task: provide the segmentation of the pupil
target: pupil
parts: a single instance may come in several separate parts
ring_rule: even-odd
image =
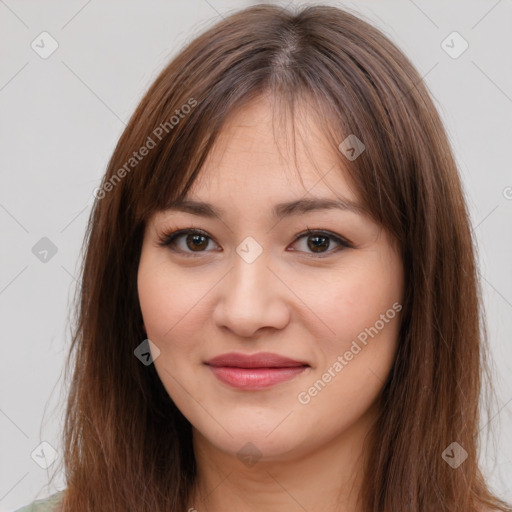
[[[206,237],[202,235],[198,234],[187,235],[187,245],[191,250],[200,249],[204,249],[207,245]],[[193,240],[192,245],[188,243],[191,239]],[[202,243],[201,245],[201,240],[199,239],[202,239]]]
[[[308,243],[309,247],[315,252],[322,252],[317,250],[318,249],[327,249],[329,244],[328,238],[324,236],[320,236],[316,235],[308,238],[308,241],[312,241],[314,245],[312,245]],[[323,243],[321,242],[323,239]]]

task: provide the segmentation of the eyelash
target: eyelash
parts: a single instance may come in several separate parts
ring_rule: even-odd
[[[207,232],[197,228],[189,227],[173,231],[167,231],[158,235],[158,245],[162,247],[167,247],[172,251],[186,256],[187,257],[196,257],[196,255],[210,251],[201,251],[191,252],[179,250],[172,247],[180,236],[189,235],[201,235],[213,241]],[[308,228],[305,232],[299,233],[296,237],[293,243],[295,243],[302,238],[313,235],[319,235],[333,240],[340,245],[339,247],[322,253],[308,253],[314,258],[324,258],[330,256],[334,253],[346,248],[352,248],[353,246],[350,242],[343,238],[330,232],[318,229],[312,229]]]

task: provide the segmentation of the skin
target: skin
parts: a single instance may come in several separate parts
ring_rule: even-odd
[[[167,392],[192,425],[198,472],[197,483],[189,505],[192,509],[212,511],[358,511],[357,495],[361,485],[361,459],[366,445],[365,436],[377,416],[376,401],[395,358],[400,318],[399,312],[356,354],[306,405],[298,400],[299,393],[306,391],[350,348],[352,341],[403,298],[403,264],[387,233],[363,213],[337,209],[314,211],[277,219],[271,217],[273,204],[305,198],[344,198],[356,203],[360,201],[342,166],[345,158],[328,144],[308,112],[295,122],[300,179],[291,153],[282,152],[284,137],[290,135],[292,127],[274,141],[270,105],[264,98],[247,105],[228,122],[187,197],[225,209],[225,216],[209,218],[172,210],[155,213],[146,226],[138,274],[138,293],[147,336],[161,351],[153,362]],[[203,362],[217,355],[233,351],[253,354],[264,350],[309,363],[310,368],[292,379],[258,391],[240,390],[220,382]],[[199,252],[185,234],[176,241],[175,252],[158,244],[161,234],[193,226],[209,233]],[[322,254],[314,251],[307,235],[297,240],[297,235],[308,228],[330,232],[351,241],[352,248],[340,248],[335,239],[328,237]],[[264,251],[250,264],[235,251],[248,235],[254,238]],[[242,462],[236,455],[248,441],[256,447],[260,458],[252,465]]]

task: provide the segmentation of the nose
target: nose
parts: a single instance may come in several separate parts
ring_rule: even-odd
[[[259,331],[270,329],[283,329],[289,323],[290,315],[289,305],[287,299],[291,293],[282,280],[278,278],[268,265],[267,259],[262,255],[250,264],[236,254],[233,267],[222,281],[218,289],[219,295],[214,311],[213,318],[216,325],[220,328],[228,329],[235,335],[248,338],[257,336]]]

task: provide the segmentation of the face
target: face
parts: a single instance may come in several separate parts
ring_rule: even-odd
[[[241,110],[225,128],[186,199],[210,205],[210,209],[183,207],[155,213],[146,226],[138,274],[138,293],[147,336],[159,351],[154,363],[160,379],[173,401],[192,425],[194,434],[224,453],[236,454],[250,441],[267,460],[284,459],[320,447],[361,426],[372,410],[395,357],[403,289],[402,263],[386,232],[359,210],[360,200],[342,167],[344,157],[327,144],[311,118],[297,123],[297,162],[285,150],[285,138],[274,140],[271,110],[263,100]],[[315,202],[325,200],[342,206],[314,208]]]

